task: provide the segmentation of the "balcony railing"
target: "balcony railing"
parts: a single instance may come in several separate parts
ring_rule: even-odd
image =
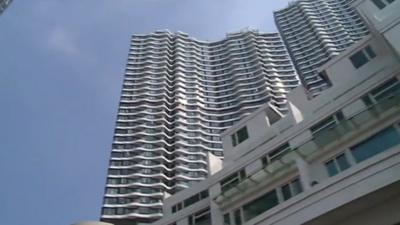
[[[400,91],[388,98],[384,99],[373,105],[336,124],[336,126],[326,129],[314,134],[312,139],[305,142],[296,148],[289,151],[278,160],[272,162],[254,174],[246,178],[229,189],[222,192],[214,200],[223,207],[227,203],[235,199],[239,198],[244,194],[256,190],[258,185],[261,184],[266,185],[296,169],[295,160],[300,157],[309,162],[317,158],[328,150],[332,148],[339,143],[342,143],[353,138],[355,134],[359,133],[381,122],[383,118],[400,115]]]

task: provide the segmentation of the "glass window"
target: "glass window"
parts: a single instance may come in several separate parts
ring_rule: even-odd
[[[353,65],[356,69],[359,68],[365,64],[372,59],[376,57],[376,54],[370,46],[366,46],[365,48],[359,51],[354,54],[349,58]]]
[[[202,191],[200,194],[201,199],[207,198],[209,195],[209,194],[208,190],[204,190],[206,191]]]
[[[376,6],[380,9],[382,9],[386,7],[386,4],[381,0],[372,0],[372,1],[375,5]]]
[[[297,178],[286,184],[281,187],[281,191],[283,198],[285,201],[302,192],[303,191],[301,183],[299,178]]]
[[[231,214],[227,213],[225,214],[224,215],[224,225],[231,225],[230,216],[230,215]]]
[[[333,116],[331,116],[323,120],[315,125],[313,125],[310,129],[313,134],[314,134],[322,130],[331,128],[335,126],[336,126],[336,122]]]
[[[348,169],[350,166],[350,165],[345,155],[343,154],[342,154],[337,157],[336,158],[337,163],[341,171]]]
[[[292,193],[291,193],[289,184],[285,184],[287,185],[282,186],[281,191],[282,191],[283,199],[286,200],[290,199],[292,197]]]
[[[369,61],[365,54],[362,52],[364,51],[360,51],[356,53],[350,57],[350,61],[351,61],[353,65],[356,69],[359,68],[365,64]]]
[[[362,97],[362,101],[367,105],[365,106],[370,106],[374,104],[369,95],[364,96]]]
[[[248,139],[249,135],[248,134],[247,127],[244,127],[237,132],[238,136],[238,142],[240,143],[247,139]]]
[[[395,77],[394,77],[385,82],[381,85],[374,89],[368,94],[363,97],[362,98],[363,102],[368,106],[372,105],[377,101],[381,101],[379,100],[390,98],[392,97],[400,94],[400,84],[399,80]]]
[[[286,143],[282,145],[268,154],[269,163],[270,162],[277,160],[278,160],[284,156],[287,152],[291,150],[289,143]]]
[[[343,153],[342,153],[330,160],[325,163],[325,166],[327,170],[329,176],[333,176],[337,174],[342,171],[343,171],[347,169],[351,166],[345,154]]]
[[[190,216],[188,218],[189,225],[207,225],[212,224],[211,220],[210,209],[208,208],[204,208],[206,209],[201,210]]]
[[[197,194],[185,200],[184,201],[184,207],[187,207],[199,201],[200,199],[199,194]]]
[[[296,195],[304,191],[303,190],[303,189],[299,178],[296,178],[296,179],[292,181],[291,185],[292,187],[293,195]]]
[[[115,215],[115,209],[113,208],[103,208],[103,215]]]
[[[177,205],[177,209],[178,211],[182,209],[182,203],[178,203]]]
[[[334,160],[331,160],[327,162],[326,161],[325,166],[328,172],[329,176],[333,176],[339,173],[338,169],[336,167]]]
[[[400,83],[397,78],[393,78],[387,81],[383,84],[371,91],[371,94],[376,101],[378,101],[382,99],[388,98],[397,94],[399,94],[400,90]]]
[[[277,195],[276,190],[272,190],[274,191],[269,192],[258,198],[249,203],[248,203],[243,206],[244,220],[247,221],[261,214],[279,204],[278,198]]]
[[[242,225],[242,222],[241,213],[240,209],[237,209],[234,213],[234,217],[235,225]]]
[[[370,46],[367,46],[365,49],[365,51],[371,60],[372,59],[376,57],[376,54]]]
[[[374,135],[366,140],[355,146],[351,147],[351,151],[357,163],[365,160],[376,155],[400,143],[400,136],[394,127],[389,127],[378,133]]]
[[[236,138],[236,134],[232,134],[231,137],[232,141],[232,145],[235,146],[239,143],[238,142]]]
[[[190,225],[194,225],[194,221],[192,220],[194,220],[193,217],[194,216],[189,216],[188,219],[188,224]]]
[[[247,127],[244,127],[242,128],[235,133],[236,134],[231,135],[232,141],[233,146],[235,146],[241,143],[247,139],[248,139],[249,136],[248,133]]]
[[[220,186],[221,184],[221,189],[223,192],[228,190],[234,187],[239,183],[246,178],[246,174],[244,170],[243,169],[238,172],[233,174],[226,178],[221,181]]]

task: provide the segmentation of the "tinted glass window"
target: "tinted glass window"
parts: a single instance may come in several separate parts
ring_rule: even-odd
[[[369,61],[367,57],[363,52],[364,51],[360,51],[356,53],[350,57],[350,60],[355,68],[359,68],[365,64]]]
[[[293,194],[296,195],[304,191],[303,190],[300,180],[301,179],[296,178],[298,179],[295,179],[292,183]]]
[[[345,155],[343,154],[342,154],[337,157],[336,158],[337,163],[341,171],[345,170],[350,167],[350,165]]]
[[[238,138],[238,143],[240,143],[247,139],[248,139],[249,135],[248,137],[248,132],[246,127],[244,127],[237,132]]]
[[[370,46],[367,46],[365,49],[366,52],[371,59],[376,57],[376,54]]]
[[[279,203],[276,192],[274,189],[273,191],[269,192],[266,194],[256,199],[251,202],[246,204],[243,206],[244,220],[247,221],[259,215],[275,206]]]
[[[400,137],[395,128],[391,127],[388,128],[378,133],[359,144],[351,148],[351,151],[357,163],[365,160],[392,147],[400,143]]]
[[[230,217],[229,213],[228,213],[224,215],[224,225],[231,225],[230,218]]]
[[[331,160],[327,162],[326,161],[325,166],[328,172],[329,176],[333,176],[337,174],[338,174],[339,171],[337,169],[335,165],[335,164],[334,160]]]
[[[381,1],[383,0],[372,0],[373,3],[380,9],[386,8],[385,7],[386,5]]]
[[[287,200],[291,198],[292,196],[290,189],[290,187],[288,183],[286,186],[285,184],[282,188],[282,193],[284,200]]]
[[[242,225],[241,213],[240,209],[237,209],[234,213],[234,215],[235,225]]]

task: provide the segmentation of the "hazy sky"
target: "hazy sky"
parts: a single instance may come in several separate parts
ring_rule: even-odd
[[[131,33],[147,33],[158,29],[181,30],[199,39],[217,40],[223,37],[225,33],[237,31],[246,27],[256,28],[262,31],[276,31],[273,23],[272,10],[281,8],[287,5],[287,0],[15,0],[0,18],[0,144],[0,223],[6,225],[68,225],[75,221],[99,218],[106,173],[124,68],[127,58],[130,37]]]

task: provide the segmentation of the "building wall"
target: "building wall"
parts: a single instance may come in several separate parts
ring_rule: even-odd
[[[295,96],[303,87],[296,88],[289,97],[289,101],[293,100],[290,112],[298,114],[284,117],[272,125],[265,123],[265,108],[261,108],[223,133],[224,148],[232,153],[223,169],[199,184],[200,189],[209,188],[210,197],[175,213],[167,212],[163,219],[154,224],[159,225],[169,225],[176,221],[182,225],[188,224],[188,218],[206,206],[211,208],[212,224],[223,224],[223,219],[227,214],[231,220],[230,225],[239,225],[234,220],[237,211],[242,218],[240,225],[260,225],[264,224],[287,225],[373,224],[394,225],[400,223],[398,212],[400,197],[400,110],[399,106],[400,94],[400,61],[394,47],[398,41],[388,41],[386,34],[393,30],[392,35],[397,35],[398,29],[394,26],[382,32],[376,30],[356,44],[349,48],[319,69],[331,80],[332,86],[317,97],[310,99],[305,96]],[[375,53],[375,57],[369,57],[367,61],[357,68],[350,58],[361,51],[365,51],[369,45]],[[230,143],[231,135],[236,133],[247,125],[250,137],[241,144],[235,146]],[[201,190],[197,190],[187,190],[166,200],[167,205],[174,205]],[[290,150],[285,150],[280,157],[271,160],[271,153],[275,156],[277,151],[288,144]],[[275,193],[273,200],[266,199],[267,193]],[[294,182],[302,187],[294,194]],[[278,134],[271,139],[266,135],[270,133]],[[379,149],[383,150],[378,152],[372,152]],[[360,152],[367,155],[360,156]]]
[[[400,207],[400,196],[398,195],[389,199],[385,199],[385,201],[378,204],[355,214],[335,224],[342,225],[353,225],[355,224],[374,225],[378,224],[383,225],[397,225],[400,221],[400,216],[398,210]]]
[[[289,56],[279,34],[250,31],[228,34],[225,39],[215,42],[206,42],[197,40],[183,33],[171,33],[167,31],[158,31],[148,35],[133,35],[121,97],[114,138],[102,216],[104,221],[121,221],[125,219],[139,222],[154,221],[162,216],[163,199],[204,179],[209,175],[209,171],[219,169],[209,167],[207,154],[211,153],[221,159],[223,155],[220,133],[254,111],[265,103],[269,103],[282,113],[288,112],[286,94],[300,83]]]
[[[352,6],[353,0],[299,0],[289,4],[287,8],[280,10],[274,12],[275,21],[288,49],[303,84],[308,92],[310,97],[314,97],[327,88],[329,85],[318,73],[317,69],[331,59],[360,39],[368,33],[366,26]]]

